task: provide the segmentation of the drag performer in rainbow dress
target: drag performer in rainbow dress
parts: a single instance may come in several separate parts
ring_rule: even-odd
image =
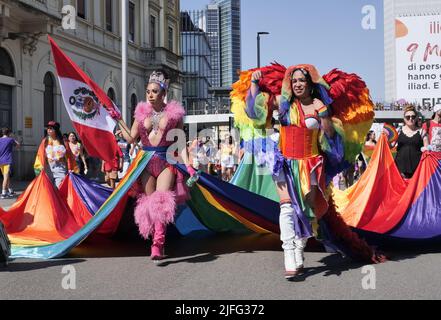
[[[328,244],[352,256],[375,262],[382,259],[363,241],[353,234],[336,213],[327,187],[333,176],[346,167],[361,150],[365,134],[371,126],[373,117],[373,107],[366,85],[355,75],[350,75],[334,69],[323,79],[313,65],[299,65],[287,68],[280,78],[280,65],[274,64],[273,66],[244,72],[235,87],[236,92],[232,93],[233,103],[233,111],[246,113],[248,123],[261,128],[275,109],[278,109],[281,127],[279,147],[267,143],[265,149],[266,165],[272,175],[280,200],[280,229],[284,252],[285,270],[285,278],[290,279],[302,272],[304,263],[303,252],[307,240],[319,231]],[[250,88],[245,95],[244,88]],[[241,88],[242,92],[236,89]]]

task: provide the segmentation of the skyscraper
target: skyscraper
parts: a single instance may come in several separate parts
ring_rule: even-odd
[[[214,4],[210,4],[207,6],[206,17],[206,30],[208,37],[210,45],[211,51],[211,85],[214,87],[221,87],[221,79],[220,72],[221,68],[220,61],[220,18],[219,9],[218,5]]]
[[[207,6],[207,30],[212,50],[212,87],[230,87],[238,78],[238,72],[241,68],[241,32],[240,9],[240,0],[213,0],[211,4]]]
[[[181,45],[183,61],[183,78],[184,82],[183,89],[183,101],[188,115],[204,114],[210,112],[210,102],[209,91],[211,74],[210,57],[210,47],[207,35],[203,29],[205,22],[205,13],[202,11],[192,11],[190,12],[181,12]]]

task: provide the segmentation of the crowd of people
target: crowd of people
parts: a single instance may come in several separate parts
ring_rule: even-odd
[[[414,103],[410,103],[402,101],[397,101],[399,102],[395,102],[388,104],[381,102],[379,102],[375,103],[374,109],[377,111],[403,111],[408,107],[413,106],[416,110],[418,112],[430,112],[434,110],[433,106],[429,104],[422,105]]]
[[[209,137],[199,137],[188,143],[188,151],[190,159],[190,162],[196,170],[207,173],[225,181],[230,181],[235,173],[242,155],[240,143],[237,143],[230,134],[226,134],[220,143],[216,143]]]

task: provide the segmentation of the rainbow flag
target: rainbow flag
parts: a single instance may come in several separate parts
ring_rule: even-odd
[[[441,153],[424,153],[419,166],[411,180],[403,180],[395,164],[386,135],[382,135],[376,147],[371,160],[367,169],[356,184],[346,191],[333,190],[333,197],[339,212],[347,224],[374,238],[381,236],[382,241],[419,240],[436,240],[441,239],[441,202],[439,197],[441,186]]]
[[[73,248],[77,246],[94,232],[99,232],[110,235],[115,229],[124,209],[123,203],[132,184],[137,180],[154,153],[148,153],[140,152],[124,178],[115,190],[108,197],[102,193],[105,200],[94,213],[101,199],[85,198],[80,196],[81,190],[69,190],[69,186],[74,187],[80,180],[74,181],[67,185],[63,182],[64,186],[59,193],[52,185],[44,172],[38,177],[31,184],[9,211],[0,210],[0,219],[4,224],[12,243],[12,258],[27,258],[48,259],[61,257],[65,255]],[[88,211],[90,216],[86,217]],[[91,183],[90,187],[94,187]]]

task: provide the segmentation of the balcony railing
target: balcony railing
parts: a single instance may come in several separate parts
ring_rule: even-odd
[[[174,69],[178,69],[181,57],[166,49],[158,47],[159,48],[147,49],[143,49],[142,57],[143,61],[146,65],[164,65]]]

